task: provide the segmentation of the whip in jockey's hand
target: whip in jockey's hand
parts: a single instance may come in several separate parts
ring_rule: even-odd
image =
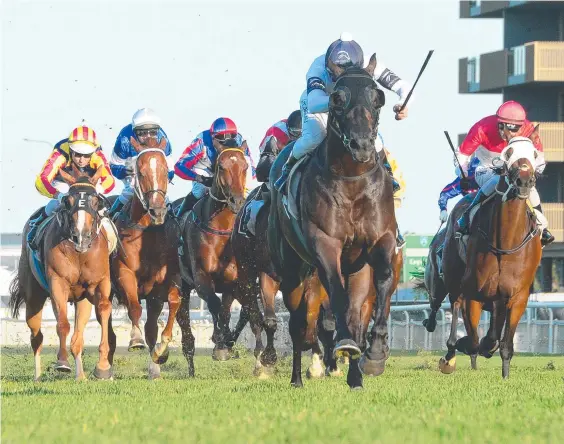
[[[393,110],[395,114],[395,119],[399,121],[404,119],[407,118],[408,114],[408,108],[406,107],[402,108],[404,109],[400,111],[402,105],[400,104],[396,104],[393,108]]]

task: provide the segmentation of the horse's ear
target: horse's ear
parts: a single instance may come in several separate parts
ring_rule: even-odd
[[[270,137],[270,139],[268,141],[264,151],[269,152],[273,154],[277,154],[278,152],[278,143],[276,137],[272,136],[274,137]]]
[[[377,62],[376,56],[375,52],[371,57],[368,65],[365,69],[371,77],[373,77]]]
[[[529,139],[534,143],[532,144],[539,145],[540,143],[540,124],[537,124],[534,128],[532,132],[529,136]]]
[[[346,102],[347,98],[346,94],[342,89],[338,89],[331,94],[329,98],[329,104],[331,108],[343,108],[346,106]]]
[[[515,148],[511,147],[510,148],[509,147],[505,153],[505,160],[508,161],[511,157],[513,155],[514,149]]]
[[[241,145],[240,147],[243,152],[246,152],[248,149],[248,145],[246,140],[244,140]]]
[[[167,142],[165,138],[166,137],[162,137],[159,144],[158,143],[158,148],[164,151],[165,151],[167,143]]]
[[[132,136],[130,138],[130,142],[131,144],[134,148],[137,153],[139,153],[142,151],[142,147],[140,143]]]
[[[335,64],[329,59],[327,63],[327,66],[333,74],[337,77],[341,76],[344,73],[345,69]]]

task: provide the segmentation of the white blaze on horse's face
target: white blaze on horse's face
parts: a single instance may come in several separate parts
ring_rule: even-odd
[[[160,187],[158,187],[157,167],[157,159],[154,157],[150,159],[150,163],[149,164],[152,176],[153,182],[153,189],[156,190]]]
[[[78,245],[82,245],[83,238],[86,227],[86,214],[87,212],[83,209],[79,209],[77,213],[77,221],[76,226],[78,234]],[[80,197],[78,203],[78,208],[85,208],[86,206],[85,192],[79,192]]]

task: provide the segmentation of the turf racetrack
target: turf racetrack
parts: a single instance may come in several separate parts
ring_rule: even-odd
[[[564,443],[564,357],[516,355],[512,362],[510,380],[501,380],[501,360],[498,354],[489,360],[478,358],[479,371],[471,371],[468,357],[458,357],[457,370],[453,375],[443,375],[436,369],[439,355],[425,352],[409,355],[392,353],[383,376],[365,379],[365,390],[356,392],[348,390],[344,377],[316,380],[305,380],[305,371],[310,362],[309,353],[304,358],[304,389],[290,388],[291,358],[286,356],[279,360],[277,374],[268,380],[259,380],[252,376],[253,357],[243,351],[241,359],[215,363],[210,356],[196,356],[196,379],[188,379],[185,360],[178,350],[173,350],[168,363],[162,366],[162,380],[148,381],[146,377],[148,355],[120,352],[115,361],[115,377],[113,381],[90,380],[76,383],[70,375],[56,375],[48,368],[55,357],[54,349],[43,350],[43,382],[33,383],[33,359],[29,348],[2,348],[2,443],[166,443],[215,442],[224,444],[239,443],[325,443],[342,442],[365,443],[434,443],[441,442],[520,443]],[[84,361],[86,372],[92,372],[97,358],[97,350],[88,348]]]

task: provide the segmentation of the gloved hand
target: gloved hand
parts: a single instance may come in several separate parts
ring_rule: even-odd
[[[467,177],[462,177],[460,180],[460,187],[462,191],[469,191],[473,186],[473,180]]]
[[[441,210],[440,215],[440,220],[443,224],[444,223],[446,222],[448,218],[448,214],[446,210]]]
[[[212,186],[213,182],[213,177],[209,177],[200,175],[196,175],[196,182],[200,183],[208,188]]]

